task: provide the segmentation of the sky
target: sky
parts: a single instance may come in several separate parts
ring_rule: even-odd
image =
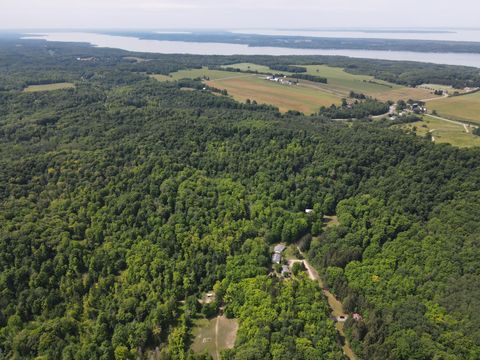
[[[341,27],[479,27],[480,1],[475,0],[388,0],[0,0],[0,28],[6,29],[75,28],[141,28],[145,29],[216,28],[230,29],[235,28],[270,28]]]

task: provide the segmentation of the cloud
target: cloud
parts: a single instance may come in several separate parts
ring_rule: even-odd
[[[396,0],[217,0],[0,0],[0,28],[70,27],[87,28],[113,27],[146,28],[231,28],[280,27],[284,28],[305,27],[316,27],[407,26],[478,26],[478,15],[480,11],[480,3],[476,0],[456,0],[456,6],[451,7],[451,0],[402,0],[401,4]]]
[[[199,8],[198,4],[183,2],[185,3],[177,2],[167,2],[161,1],[153,2],[155,1],[146,2],[142,2],[138,3],[129,1],[128,3],[122,3],[113,5],[113,7],[117,9],[121,9],[136,10],[134,9],[143,10],[190,10]],[[108,8],[112,8],[112,6],[105,4],[104,6]]]

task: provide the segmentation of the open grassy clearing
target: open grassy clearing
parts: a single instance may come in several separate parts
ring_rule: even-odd
[[[74,88],[76,86],[72,83],[64,82],[60,83],[56,83],[40,85],[31,85],[27,87],[22,91],[26,92],[33,92],[50,91],[64,89]]]
[[[325,77],[328,79],[328,84],[318,84],[322,87],[336,91],[343,94],[343,96],[348,96],[351,91],[364,94],[384,101],[391,100],[396,101],[402,99],[406,100],[411,99],[419,100],[432,97],[431,91],[427,89],[423,89],[406,87],[376,79],[371,76],[350,74],[343,69],[324,65],[312,65],[306,66],[308,74]]]
[[[476,92],[476,93],[433,100],[428,102],[427,106],[430,111],[435,110],[439,116],[455,120],[471,122],[476,124],[480,124],[480,92]]]
[[[419,136],[424,136],[428,133],[431,133],[436,143],[448,143],[454,146],[463,147],[467,147],[480,146],[480,137],[472,134],[472,128],[467,126],[466,130],[464,126],[437,119],[427,115],[423,117],[423,121],[409,124],[402,125],[401,127],[407,130],[415,129],[416,134]]]
[[[422,88],[432,90],[445,90],[450,91],[454,90],[454,88],[451,86],[444,85],[438,84],[421,84],[423,85],[419,85],[418,88]],[[461,91],[462,90],[457,90],[459,91]],[[456,90],[458,89],[455,89]]]
[[[268,81],[256,75],[252,76],[220,79],[206,82],[209,85],[218,88],[227,90],[229,94],[239,101],[243,102],[249,99],[257,101],[259,103],[270,104],[278,107],[282,111],[295,110],[310,114],[318,111],[321,106],[329,106],[333,104],[340,104],[341,100],[340,97],[317,88],[305,87],[301,81],[299,86],[290,86]]]
[[[183,70],[170,74],[172,80],[178,80],[184,78],[188,78],[192,79],[199,78],[207,78],[211,80],[216,80],[224,78],[238,77],[253,76],[253,74],[247,74],[243,73],[233,72],[218,70],[210,70],[205,67],[201,69],[195,69]]]
[[[337,216],[333,215],[334,216],[329,216],[325,215],[323,219],[323,221],[325,225],[327,228],[330,227],[338,226],[339,225],[339,221]]]
[[[279,74],[279,73],[286,74],[290,74],[287,72],[283,72],[270,69],[270,67],[262,65],[260,65],[252,63],[240,63],[236,64],[222,66],[228,68],[233,68],[238,69],[242,71],[256,71],[260,73],[272,73]]]
[[[149,76],[159,81],[174,81],[174,79],[170,76],[165,75],[161,74],[154,74]]]
[[[221,89],[225,89],[232,97],[241,102],[251,99],[263,104],[268,104],[276,106],[283,112],[290,110],[296,110],[308,114],[314,113],[322,106],[329,106],[333,104],[340,104],[341,98],[348,98],[350,91],[360,92],[383,101],[405,99],[423,99],[432,97],[431,90],[425,89],[404,87],[375,79],[371,76],[355,75],[348,73],[342,69],[323,65],[306,66],[308,74],[326,77],[328,80],[328,84],[300,80],[298,86],[290,86],[267,81],[257,75],[227,71],[211,70],[207,68],[184,70],[173,73],[169,76],[161,75],[151,75],[156,79],[160,81],[176,80],[184,78],[206,78],[208,85]],[[246,70],[257,71],[261,73],[276,72],[265,66],[248,63],[240,63],[226,66]]]
[[[208,319],[199,319],[194,322],[195,326],[193,330],[193,342],[191,348],[195,353],[201,353],[207,350],[214,360],[220,359],[219,353],[225,349],[230,349],[234,347],[238,328],[238,321],[234,319],[228,319],[223,316],[219,316],[210,320]]]

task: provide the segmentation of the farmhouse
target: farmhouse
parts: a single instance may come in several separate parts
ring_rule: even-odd
[[[269,81],[280,83],[286,85],[294,85],[294,83],[286,78],[286,76],[282,77],[277,77],[274,75],[272,76],[267,76],[265,79]]]

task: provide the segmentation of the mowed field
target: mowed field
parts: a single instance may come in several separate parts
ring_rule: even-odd
[[[480,92],[476,92],[471,94],[456,96],[429,101],[427,104],[427,108],[431,111],[435,110],[439,116],[455,120],[471,122],[480,125]]]
[[[244,102],[248,99],[253,100],[260,104],[268,104],[278,107],[280,111],[285,112],[289,110],[295,110],[310,114],[318,111],[321,106],[328,106],[341,103],[341,96],[332,93],[311,85],[307,82],[301,81],[299,85],[286,85],[273,82],[264,79],[261,75],[217,70],[211,70],[204,68],[200,69],[183,70],[171,74],[169,79],[176,80],[184,78],[206,78],[206,84],[213,87],[227,90],[230,96],[240,102]],[[158,80],[164,81],[169,80],[162,75]]]
[[[252,63],[238,63],[236,64],[222,66],[225,68],[235,68],[244,71],[257,71],[260,73],[273,73],[278,74],[276,73],[288,74],[287,72],[283,72],[270,69],[268,66],[260,65]]]
[[[149,76],[159,81],[173,81],[175,80],[171,77],[166,75],[160,74],[154,74]]]
[[[32,85],[27,87],[22,91],[27,92],[33,92],[50,91],[64,89],[74,88],[76,86],[72,83],[63,82],[61,83],[57,83],[41,85]]]
[[[228,319],[224,316],[220,316],[210,320],[206,319],[200,319],[195,321],[195,326],[193,330],[193,342],[190,348],[196,353],[201,353],[207,350],[214,360],[220,360],[220,352],[225,349],[230,349],[234,347],[238,328],[238,322],[234,319]]]
[[[383,101],[391,100],[396,101],[402,99],[407,100],[409,99],[420,100],[434,97],[430,90],[421,88],[412,88],[399,85],[376,79],[372,76],[351,74],[340,68],[323,65],[310,65],[305,67],[308,74],[324,77],[328,80],[328,84],[319,84],[323,87],[335,91],[344,96],[348,96],[351,91],[364,94]]]
[[[232,72],[219,70],[211,70],[205,67],[201,69],[195,69],[183,70],[170,74],[172,80],[177,80],[185,78],[193,79],[198,78],[207,78],[211,80],[224,79],[222,78],[238,77],[253,76],[253,74],[248,74],[236,72]]]
[[[473,127],[471,127],[453,123],[437,119],[427,115],[423,117],[423,121],[409,124],[403,125],[401,127],[408,130],[415,128],[415,131],[418,136],[424,136],[428,133],[431,133],[434,139],[435,143],[448,143],[455,146],[462,147],[467,147],[480,146],[480,137],[472,134]]]
[[[430,90],[418,88],[410,88],[375,79],[371,76],[355,75],[348,73],[342,69],[323,65],[311,65],[305,66],[308,74],[325,77],[329,80],[327,84],[323,84],[315,82],[300,80],[298,85],[287,85],[265,80],[262,75],[218,70],[211,70],[207,68],[183,70],[173,73],[168,76],[162,75],[151,75],[160,81],[178,80],[184,78],[202,78],[210,86],[227,90],[230,96],[243,103],[248,99],[253,100],[260,104],[268,104],[278,107],[280,111],[296,110],[308,114],[316,113],[320,107],[340,104],[342,98],[348,98],[351,91],[365,94],[383,101],[391,100],[396,101],[400,99],[411,99],[420,100],[434,97]],[[288,75],[288,73],[275,71],[266,66],[249,63],[241,63],[225,66],[245,70],[257,71],[261,73],[282,73]]]
[[[321,106],[328,106],[341,103],[341,98],[333,94],[317,88],[306,86],[301,82],[299,86],[293,85],[285,85],[266,80],[257,75],[229,78],[207,81],[208,85],[214,87],[227,90],[229,94],[239,101],[243,102],[249,99],[254,100],[262,104],[270,104],[278,107],[280,111],[285,112],[289,110],[295,110],[310,114],[318,111]]]
[[[384,101],[390,100],[395,101],[402,99],[406,100],[411,99],[417,100],[428,99],[435,97],[432,93],[432,89],[422,88],[412,88],[399,85],[376,79],[374,77],[365,75],[355,75],[347,72],[343,69],[338,67],[332,67],[325,65],[300,65],[307,69],[307,74],[324,77],[328,80],[327,84],[308,82],[310,86],[321,89],[325,91],[340,97],[348,97],[351,91],[364,94],[378,99]],[[270,67],[248,63],[240,63],[227,66],[245,70],[250,70],[268,73],[278,73],[290,75],[286,72],[271,70]]]

